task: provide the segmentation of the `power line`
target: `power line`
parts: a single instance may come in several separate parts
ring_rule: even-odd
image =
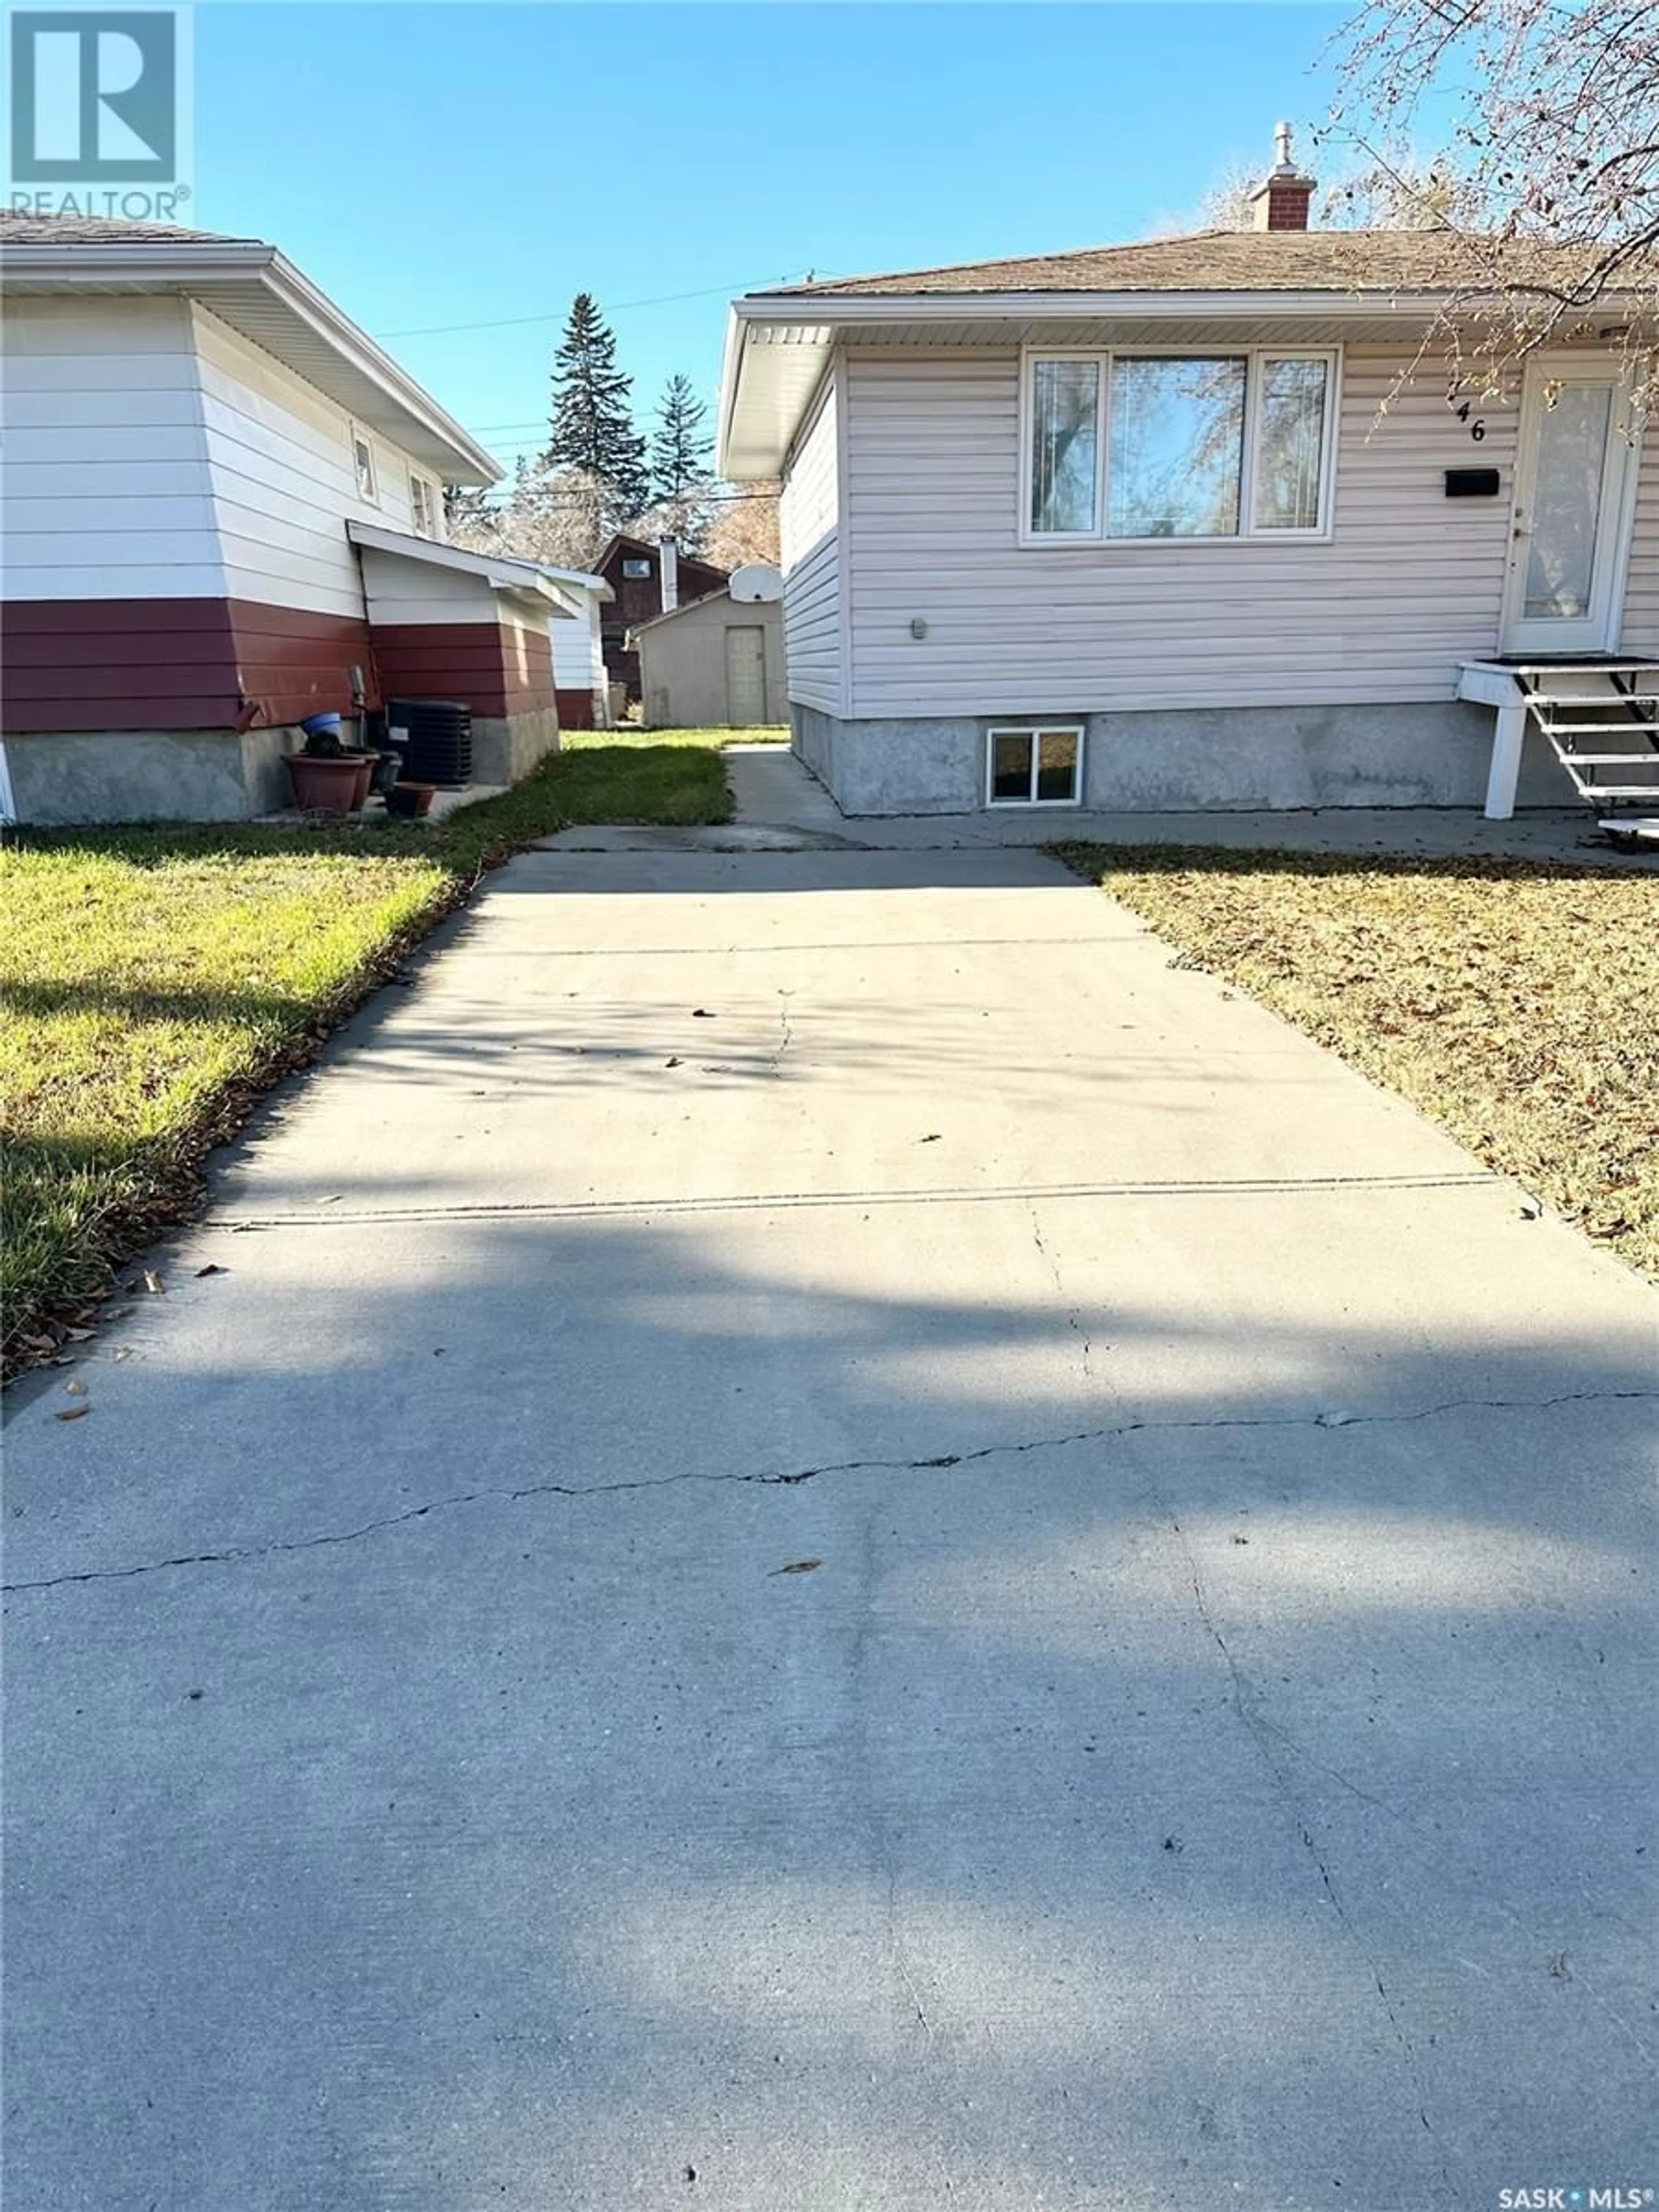
[[[568,314],[568,309],[554,313],[380,332],[377,337],[385,340],[562,322]],[[743,292],[772,282],[784,285],[794,280],[787,275],[776,279],[748,280],[697,290],[615,303],[605,311],[607,315],[648,307]]]

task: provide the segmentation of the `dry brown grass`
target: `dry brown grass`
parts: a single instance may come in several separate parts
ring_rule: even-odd
[[[1355,860],[1347,857],[1195,850],[1075,847],[1064,855],[1206,969],[1229,978],[1373,1079],[1406,1096],[1492,1167],[1512,1177],[1634,1267],[1659,1279],[1659,884],[1652,873],[1498,860]]]

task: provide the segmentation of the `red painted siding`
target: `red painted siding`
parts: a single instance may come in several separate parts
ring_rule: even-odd
[[[545,633],[520,632],[499,623],[383,626],[375,630],[374,641],[383,694],[386,697],[449,698],[468,705],[475,714],[494,717],[550,708],[555,702],[550,644]],[[522,666],[519,640],[523,637]]]
[[[361,620],[244,601],[204,599],[13,602],[0,608],[0,726],[10,733],[248,728],[291,724],[320,711],[350,712],[356,670],[371,708],[392,695],[461,700],[479,715],[501,716],[551,708],[556,697],[549,636],[496,622],[377,629]]]
[[[562,687],[556,690],[556,697],[559,724],[562,730],[593,728],[596,725],[593,694],[592,690]]]
[[[9,602],[0,608],[0,726],[11,733],[120,730],[221,728],[235,727],[241,707],[228,602],[214,599]]]
[[[243,716],[244,726],[267,726],[295,722],[312,714],[328,711],[349,712],[353,705],[353,670],[360,675],[368,707],[379,704],[374,645],[367,621],[233,599],[228,603],[241,696],[248,710]]]
[[[375,668],[368,625],[359,621],[238,600],[185,599],[8,603],[0,611],[0,721],[11,732],[251,727],[292,723],[313,712],[351,708],[353,666],[362,672],[370,705],[375,702]]]

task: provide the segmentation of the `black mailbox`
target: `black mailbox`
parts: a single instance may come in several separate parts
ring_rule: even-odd
[[[1493,496],[1498,493],[1500,487],[1498,470],[1494,467],[1463,467],[1449,469],[1444,472],[1444,492],[1448,498]]]

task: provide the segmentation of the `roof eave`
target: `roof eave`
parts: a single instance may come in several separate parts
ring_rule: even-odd
[[[269,291],[349,367],[370,381],[454,464],[448,481],[489,485],[501,479],[506,471],[434,398],[276,249],[261,241],[189,242],[139,240],[58,246],[43,243],[0,243],[0,274],[64,290],[118,289],[147,278],[161,289],[189,295],[201,286],[246,283]]]
[[[305,317],[322,337],[416,421],[439,443],[447,445],[462,465],[449,480],[462,483],[494,483],[506,474],[501,464],[474,439],[386,353],[280,252],[274,252],[265,281],[293,310]]]
[[[1451,289],[1334,290],[1272,288],[1216,291],[1191,290],[908,292],[848,295],[760,294],[745,295],[731,303],[720,404],[717,465],[721,474],[742,482],[775,473],[811,399],[805,398],[787,435],[781,440],[774,461],[753,465],[739,461],[734,451],[738,410],[752,331],[771,325],[815,332],[814,350],[855,336],[860,326],[908,321],[919,325],[1054,319],[1108,321],[1120,318],[1161,321],[1281,319],[1361,319],[1389,313],[1428,325],[1458,296]]]

